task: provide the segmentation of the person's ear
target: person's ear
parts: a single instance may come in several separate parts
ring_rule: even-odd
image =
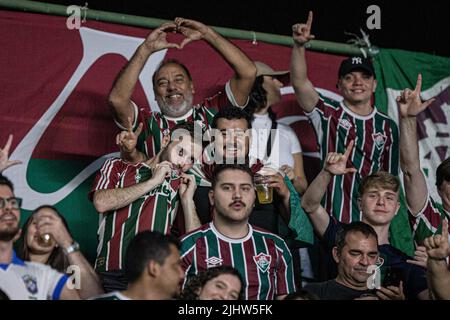
[[[333,258],[337,265],[338,263],[339,265],[340,259],[340,255],[338,251],[338,249],[335,245],[332,250],[332,254]]]
[[[375,93],[377,86],[377,80],[374,80],[373,94],[374,93]]]
[[[361,197],[358,197],[357,202],[358,208],[361,213],[362,210],[362,201]]]
[[[170,134],[166,134],[168,135],[164,135],[162,139],[162,143],[161,147],[163,148],[167,147],[170,142]]]
[[[192,81],[190,81],[191,91],[193,96],[195,94],[195,90],[194,85]]]
[[[209,200],[211,206],[214,206],[214,191],[211,189],[208,194]]]
[[[150,276],[155,277],[156,277],[159,275],[160,271],[160,265],[157,261],[153,260],[150,260],[147,264],[147,272]]]

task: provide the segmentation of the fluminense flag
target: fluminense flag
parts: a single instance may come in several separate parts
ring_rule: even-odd
[[[80,29],[68,29],[65,17],[7,11],[0,10],[0,122],[0,146],[4,147],[9,133],[14,135],[10,158],[21,160],[24,164],[11,167],[3,173],[14,182],[16,195],[23,198],[22,223],[32,210],[43,204],[55,205],[67,219],[74,237],[90,260],[94,260],[96,253],[99,216],[87,196],[94,175],[106,159],[118,151],[115,145],[115,136],[118,132],[107,105],[107,96],[115,78],[150,31],[143,28],[89,21],[83,22]],[[196,91],[195,104],[220,91],[233,74],[232,70],[214,50],[203,41],[194,41],[181,50],[173,49],[160,51],[152,55],[142,72],[132,99],[140,106],[159,111],[152,91],[151,77],[158,64],[164,59],[175,58],[186,64],[192,75]],[[303,148],[306,174],[311,178],[316,174],[319,167],[317,140],[313,129],[295,101],[292,88],[288,84],[283,90],[284,102],[275,108],[281,121],[292,126],[297,133]],[[311,79],[324,96],[339,99],[335,86],[335,77],[340,63],[345,57],[308,51],[308,66]],[[258,41],[232,40],[253,59],[264,62],[276,70],[289,70],[291,47],[274,45]],[[183,37],[176,34],[168,34],[168,41],[180,43]]]
[[[440,202],[435,185],[435,172],[437,167],[442,161],[450,156],[450,58],[415,52],[390,49],[381,49],[379,54],[375,58],[375,67],[378,83],[376,95],[377,106],[385,107],[385,112],[398,123],[398,111],[395,99],[406,88],[415,89],[418,73],[422,74],[422,86],[421,97],[423,101],[433,97],[436,99],[428,108],[417,117],[420,160],[422,168],[426,176],[428,188],[431,196]],[[397,223],[391,230],[406,237],[409,230],[402,230]]]

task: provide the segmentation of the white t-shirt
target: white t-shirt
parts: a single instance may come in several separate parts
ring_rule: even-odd
[[[272,135],[272,139],[274,139],[272,146],[272,151],[270,156],[266,161],[267,140],[269,136],[271,127],[271,120],[268,114],[262,115],[253,114],[254,118],[252,122],[252,137],[250,149],[250,155],[263,161],[265,165],[278,169],[283,165],[288,165],[294,168],[294,161],[293,154],[301,153],[302,151],[298,138],[292,128],[278,122],[276,133]]]
[[[19,259],[13,251],[13,258],[11,264],[0,264],[0,289],[12,300],[58,300],[62,290],[68,279],[67,275],[60,273],[49,266],[43,264],[32,262],[25,262]]]

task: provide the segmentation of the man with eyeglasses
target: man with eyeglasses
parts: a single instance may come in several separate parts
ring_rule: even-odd
[[[77,290],[70,289],[68,285],[68,276],[60,273],[46,265],[30,262],[24,262],[17,257],[12,244],[20,237],[21,231],[19,224],[20,216],[21,199],[15,196],[12,182],[7,178],[1,175],[2,171],[11,166],[21,162],[8,160],[9,149],[12,141],[12,135],[10,135],[4,148],[0,150],[0,288],[10,299],[21,300],[73,299],[80,299]]]

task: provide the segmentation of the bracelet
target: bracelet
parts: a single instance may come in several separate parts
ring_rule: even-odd
[[[65,255],[69,255],[69,254],[74,252],[79,251],[80,247],[78,243],[74,241],[69,247],[65,248],[63,248],[63,251]]]

